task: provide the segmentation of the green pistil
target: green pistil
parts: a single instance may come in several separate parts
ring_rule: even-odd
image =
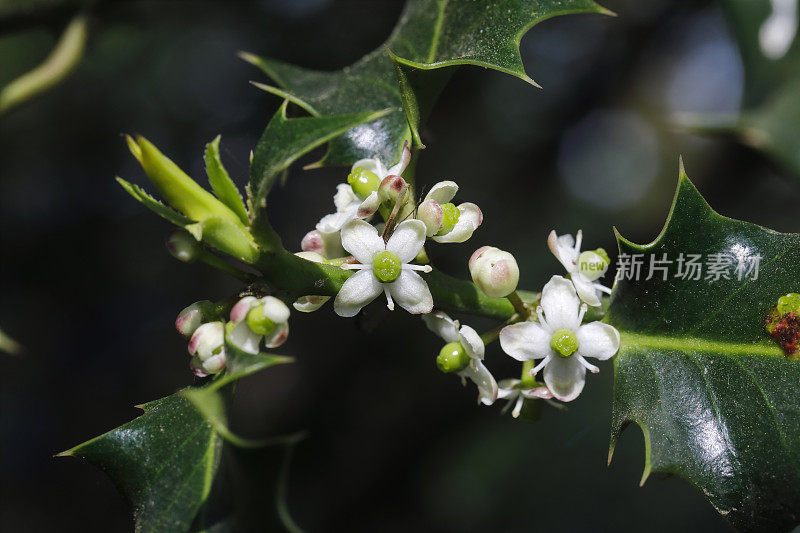
[[[440,229],[436,235],[441,236],[451,232],[459,220],[460,212],[458,208],[452,203],[441,204],[443,212],[443,220]]]
[[[445,345],[441,350],[436,360],[438,368],[445,373],[452,373],[459,372],[468,366],[470,359],[462,345],[458,342],[453,342]]]
[[[371,193],[378,190],[381,182],[380,178],[374,173],[361,167],[357,167],[348,175],[347,180],[348,184],[352,187],[354,194],[362,200],[366,199]]]
[[[394,253],[387,251],[376,253],[373,259],[373,271],[378,280],[384,283],[394,282],[399,276],[401,272],[401,268],[402,264],[399,258]]]
[[[552,334],[551,341],[551,348],[564,357],[569,357],[578,349],[579,343],[576,335],[570,329],[559,329]]]
[[[249,311],[246,318],[248,325],[253,332],[259,335],[268,335],[275,329],[275,323],[270,319],[264,315],[263,305],[258,305]]]

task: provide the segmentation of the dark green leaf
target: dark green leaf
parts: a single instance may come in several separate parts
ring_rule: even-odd
[[[640,247],[618,236],[620,254],[643,254],[642,277],[617,280],[606,320],[621,332],[621,348],[614,361],[615,379],[611,452],[622,429],[632,421],[644,431],[646,460],[642,483],[652,470],[678,474],[700,489],[719,512],[738,529],[757,531],[787,531],[800,522],[800,362],[790,361],[764,331],[764,319],[782,294],[800,291],[800,234],[782,234],[745,222],[726,218],[713,211],[681,170],[679,186],[666,225],[654,242]],[[699,280],[677,278],[677,266],[673,263],[664,281],[661,270],[647,280],[650,259],[661,260],[677,261],[681,254],[701,254],[706,264]],[[714,260],[712,253],[731,261],[729,279],[708,277],[707,262]],[[741,280],[735,266],[759,263],[758,277],[742,269]]]
[[[297,159],[306,153],[348,130],[360,124],[371,121],[386,114],[387,111],[371,111],[352,114],[321,117],[288,118],[286,114],[287,103],[286,100],[278,111],[269,122],[256,147],[251,166],[250,189],[253,196],[252,200],[251,211],[255,211],[265,206],[266,196],[280,172],[287,168]]]
[[[154,212],[177,226],[184,227],[192,223],[192,221],[154,198],[138,186],[126,181],[119,177],[116,178],[120,184],[131,196]]]
[[[525,73],[519,51],[520,38],[535,24],[553,16],[574,13],[609,13],[591,0],[508,0],[504,2],[479,2],[472,0],[409,0],[394,30],[385,44],[350,66],[335,72],[315,71],[248,54],[242,54],[243,58],[261,68],[278,86],[262,86],[266,90],[296,103],[313,115],[322,116],[387,108],[392,108],[392,112],[378,120],[351,131],[331,143],[323,163],[329,165],[349,165],[360,159],[378,156],[389,167],[399,159],[404,142],[411,142],[411,131],[402,106],[402,100],[393,63],[387,52],[387,48],[408,66],[421,69],[437,69],[467,64],[491,68],[516,76],[530,83],[534,83]],[[429,77],[426,95],[418,93],[419,105],[423,110],[431,106],[428,97],[437,95],[449,76],[449,71],[444,75]]]
[[[228,428],[222,389],[231,382],[276,364],[287,362],[292,359],[267,354],[251,355],[231,350],[227,372],[205,387],[190,387],[170,396],[142,405],[144,412],[140,417],[58,455],[83,458],[106,472],[131,504],[137,531],[187,531],[212,518],[206,516],[208,507],[218,507],[217,502],[210,502],[212,490],[222,482],[217,476],[224,450],[224,440],[239,446],[261,449],[253,451],[254,456],[264,456],[263,446],[270,444],[284,444],[296,441],[296,437],[260,440],[248,440],[235,435]],[[227,451],[228,459],[236,452]]]
[[[239,191],[227,172],[222,163],[219,151],[219,145],[221,136],[217,136],[215,139],[206,145],[205,156],[206,171],[209,178],[209,182],[217,197],[235,213],[239,216],[240,220],[245,224],[249,224],[246,208]]]

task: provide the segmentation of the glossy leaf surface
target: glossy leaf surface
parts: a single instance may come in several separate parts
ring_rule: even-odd
[[[800,522],[800,363],[786,358],[781,348],[766,336],[764,320],[782,294],[800,291],[800,234],[781,234],[750,223],[726,218],[714,212],[682,172],[672,209],[662,233],[651,243],[640,247],[619,236],[620,254],[641,254],[641,274],[637,280],[633,269],[626,269],[627,278],[617,280],[606,320],[620,330],[622,345],[615,359],[615,388],[612,424],[611,453],[623,428],[633,421],[644,432],[646,461],[642,483],[653,470],[679,475],[701,490],[720,513],[738,529],[757,531],[787,531]],[[678,257],[688,260],[689,254],[701,254],[703,268],[698,280],[694,272],[686,277],[678,269]],[[717,277],[711,264],[728,261],[728,278]],[[662,267],[661,259],[674,262],[648,279],[650,261]],[[757,275],[750,269],[758,263]]]

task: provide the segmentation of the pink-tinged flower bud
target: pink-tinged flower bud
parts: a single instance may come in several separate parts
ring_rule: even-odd
[[[305,252],[310,252],[323,253],[325,248],[323,239],[319,231],[313,229],[304,236],[301,242],[301,249]]]
[[[166,246],[171,255],[182,262],[190,263],[196,260],[200,255],[202,251],[202,247],[194,237],[182,230],[176,230],[171,233],[166,242]]]
[[[202,323],[208,319],[214,306],[212,302],[205,300],[193,304],[187,307],[180,312],[175,322],[175,327],[181,335],[188,337],[192,335]]]
[[[504,297],[516,290],[519,279],[519,270],[515,258],[509,253],[493,247],[483,247],[475,251],[470,259],[469,266],[472,279],[487,296],[494,297]]]
[[[230,314],[230,321],[234,323],[238,323],[244,320],[251,309],[258,304],[258,298],[251,296],[247,296],[241,299],[232,307]]]
[[[393,206],[397,201],[402,190],[407,187],[407,183],[402,177],[395,175],[388,175],[382,180],[378,189],[378,193],[381,203],[389,204]],[[408,194],[405,194],[402,204],[408,203]]]
[[[444,211],[441,205],[434,200],[426,200],[420,204],[418,209],[417,218],[425,224],[426,228],[426,235],[429,237],[436,235],[441,229],[444,218]]]
[[[222,322],[218,321],[204,324],[197,328],[190,340],[188,350],[190,354],[198,357],[202,362],[214,356],[224,352],[224,327]]]

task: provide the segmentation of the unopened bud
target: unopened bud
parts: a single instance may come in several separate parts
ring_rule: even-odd
[[[504,297],[515,291],[519,280],[519,270],[515,258],[509,253],[493,247],[484,246],[475,251],[469,261],[469,268],[472,279],[487,296],[494,297]]]
[[[584,251],[578,258],[577,265],[578,263],[579,273],[583,275],[591,281],[595,281],[605,274],[610,264],[610,260],[604,249],[600,248],[594,251]]]
[[[388,175],[382,180],[378,190],[379,199],[382,203],[393,206],[397,202],[401,192],[406,191],[408,186],[406,182],[402,177],[395,175]],[[404,193],[402,201],[403,206],[408,200],[408,194]]]
[[[224,351],[224,327],[222,322],[218,321],[204,324],[197,328],[190,340],[188,349],[190,354],[198,357],[201,361],[205,361],[211,357],[219,354]]]
[[[201,246],[193,236],[182,230],[176,230],[170,234],[166,242],[166,246],[171,255],[182,262],[190,263],[196,260],[202,252]]]
[[[191,336],[197,329],[202,324],[209,319],[213,312],[214,304],[210,301],[204,301],[196,302],[182,310],[179,314],[175,322],[175,326],[179,333],[187,337]]]
[[[426,200],[419,205],[418,209],[417,218],[425,224],[426,228],[426,235],[430,237],[437,234],[441,228],[444,216],[443,208],[434,200]]]

